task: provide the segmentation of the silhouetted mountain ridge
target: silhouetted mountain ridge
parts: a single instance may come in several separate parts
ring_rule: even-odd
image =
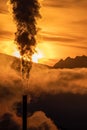
[[[53,66],[55,68],[87,68],[87,56],[83,55],[84,56],[77,56],[74,58],[67,57],[65,60],[62,59]]]

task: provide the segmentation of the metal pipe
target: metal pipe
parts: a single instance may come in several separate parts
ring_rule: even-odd
[[[23,128],[22,126],[23,130],[27,130],[27,95],[23,95],[23,114],[22,119],[23,123],[22,121],[23,126]]]

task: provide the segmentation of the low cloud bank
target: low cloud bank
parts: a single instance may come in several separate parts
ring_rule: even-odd
[[[27,130],[43,130],[41,129],[46,130],[58,130],[58,129],[51,120],[52,119],[47,118],[45,114],[46,113],[40,112],[36,112],[32,117],[28,118],[28,119],[27,123],[28,122]],[[3,130],[7,130],[5,129],[10,130],[22,130],[22,126],[21,122],[22,122],[20,118],[16,117],[11,113],[6,113],[1,116],[0,117],[0,129]]]
[[[82,127],[80,126],[81,128],[86,125],[85,120],[87,116],[86,114],[87,106],[85,101],[87,98],[86,93],[87,95],[87,70],[86,68],[76,69],[53,69],[46,67],[48,66],[34,64],[30,72],[30,77],[28,83],[24,80],[21,77],[21,73],[16,70],[9,65],[11,64],[4,66],[6,65],[1,64],[0,67],[0,124],[2,121],[2,115],[5,117],[4,114],[7,113],[12,113],[12,115],[16,115],[14,110],[13,109],[13,104],[16,102],[21,102],[23,93],[27,94],[29,98],[29,103],[28,101],[29,107],[32,107],[27,110],[33,114],[32,116],[27,119],[30,123],[30,129],[39,130],[37,129],[50,130],[55,130],[57,129],[55,125],[53,124],[57,124],[57,126],[62,125],[58,128],[62,128],[61,126],[66,127],[70,129],[71,123],[75,125],[75,121],[77,124],[82,123]],[[11,121],[13,120],[13,119],[9,114],[8,116]],[[57,118],[55,119],[54,120],[55,114],[56,113]],[[18,128],[18,130],[20,129],[17,123],[16,125]],[[37,108],[37,103],[39,107],[41,108]],[[54,108],[53,109],[50,107],[54,106]],[[31,111],[33,107],[34,109],[35,110]],[[49,110],[45,111],[45,108],[47,109]],[[73,126],[72,124],[72,128],[75,130]],[[79,119],[75,117],[80,117]],[[3,121],[5,121],[5,118],[4,119]],[[5,128],[1,129],[4,130],[4,129]],[[38,112],[35,111],[40,111]],[[84,122],[81,121],[83,120]],[[78,129],[78,124],[77,127]]]
[[[42,69],[41,70],[39,69],[35,70],[32,68],[31,72],[30,81],[29,81],[30,83],[29,90],[36,94],[45,93],[43,92],[48,93],[52,94],[65,93],[82,94],[86,94],[87,92],[87,69],[84,68],[80,69],[44,69],[46,70]]]

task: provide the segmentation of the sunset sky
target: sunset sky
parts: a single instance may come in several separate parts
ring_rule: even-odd
[[[51,65],[55,64],[60,58],[65,58],[69,56],[72,57],[74,57],[78,55],[87,55],[87,11],[87,0],[43,0],[41,6],[41,10],[40,10],[42,17],[42,19],[38,21],[38,26],[40,29],[40,31],[38,35],[38,43],[37,48],[42,52],[43,56],[43,58],[40,62]],[[14,34],[16,30],[16,26],[14,20],[13,22],[12,16],[9,12],[9,7],[7,4],[7,0],[0,0],[0,52],[6,53],[12,55],[16,50],[16,46],[14,43]]]
[[[23,108],[23,104],[22,100],[23,95],[27,95],[27,116],[26,114],[27,128],[28,130],[32,129],[37,130],[41,129],[58,130],[87,130],[87,61],[87,0],[6,0],[0,0],[0,130],[21,130],[23,125],[23,119],[22,118],[24,113]],[[39,19],[39,6],[37,1],[41,3],[40,13],[43,18]],[[33,49],[32,45],[36,45],[36,40],[37,42],[36,50],[33,56]],[[21,58],[19,59],[12,56],[20,57],[21,53]],[[13,5],[13,13],[12,14],[12,8],[10,7]],[[37,26],[34,25],[37,19]],[[60,59],[64,59],[59,62],[59,64],[57,63]],[[39,30],[36,37],[37,28]],[[13,19],[14,12],[15,22]],[[32,64],[31,60],[34,62],[37,62]],[[9,1],[12,2],[10,6]],[[14,37],[16,32],[16,38]],[[70,58],[75,58],[74,60]],[[15,38],[16,40],[16,45],[15,42]]]

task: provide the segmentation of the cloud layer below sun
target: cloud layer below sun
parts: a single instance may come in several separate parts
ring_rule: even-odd
[[[14,59],[12,57],[4,56],[3,54],[3,57],[1,61],[0,62],[0,124],[1,122],[0,126],[2,126],[3,129],[1,130],[4,130],[4,126],[1,125],[6,119],[10,119],[9,120],[13,122],[12,129],[14,125],[16,127],[19,129],[21,126],[21,118],[17,117],[14,110],[13,111],[13,106],[15,102],[21,102],[23,93],[25,92],[29,97],[30,94],[30,98],[27,100],[33,99],[36,101],[38,101],[40,99],[46,103],[46,101],[50,104],[49,100],[51,99],[51,105],[54,103],[52,100],[54,100],[58,101],[59,105],[58,108],[62,107],[60,106],[66,104],[67,107],[63,107],[66,112],[67,110],[65,108],[70,107],[70,111],[71,109],[71,107],[67,105],[71,102],[67,101],[70,100],[67,96],[68,94],[73,95],[73,99],[71,95],[71,100],[73,100],[75,101],[71,103],[77,102],[77,106],[79,107],[78,104],[81,103],[82,103],[81,111],[86,108],[86,104],[83,101],[84,98],[87,93],[87,70],[86,68],[76,69],[51,69],[46,66],[42,65],[33,64],[33,66],[30,73],[29,85],[27,85],[26,81],[21,78],[21,72],[20,74],[17,70],[16,71],[12,65]],[[46,128],[50,128],[47,130],[57,130],[57,127],[55,126],[55,122],[53,123],[54,119],[53,121],[50,116],[49,119],[46,114],[48,114],[43,112],[42,113],[42,108],[41,111],[37,112],[34,113],[29,119],[29,128],[33,128],[37,130],[37,129],[41,128],[45,129]],[[18,63],[16,61],[15,68]],[[57,106],[56,102],[53,106]],[[57,110],[59,113],[56,114],[59,114],[61,112]],[[63,95],[67,95],[64,97],[63,99]],[[72,109],[72,111],[74,106],[72,105]],[[81,98],[78,98],[78,94],[79,96]],[[50,105],[46,106],[49,107],[49,106]],[[85,107],[82,106],[85,105]],[[67,120],[69,119],[68,117]],[[9,129],[9,124],[8,127]],[[49,97],[50,95],[50,99]]]

